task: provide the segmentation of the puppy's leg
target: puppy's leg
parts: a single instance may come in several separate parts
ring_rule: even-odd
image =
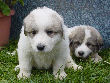
[[[81,69],[84,67],[78,65],[75,63],[70,55],[68,55],[66,59],[66,67],[69,68],[74,68],[74,70]]]
[[[62,59],[64,58],[58,57],[57,60],[56,59],[53,63],[53,74],[55,77],[55,79],[59,78],[61,80],[67,76],[67,75],[64,70],[65,66],[65,60]]]
[[[19,63],[20,71],[18,75],[19,80],[21,78],[29,78],[31,73],[32,65],[31,61],[32,57],[31,58],[30,53],[25,50],[19,49],[18,50],[18,55]]]
[[[95,62],[96,63],[103,60],[102,59],[98,54],[99,53],[96,53],[92,55],[91,60]]]

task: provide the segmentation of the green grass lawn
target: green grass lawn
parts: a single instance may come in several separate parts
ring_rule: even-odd
[[[19,71],[18,69],[18,71],[14,71],[15,66],[19,63],[18,62],[17,54],[13,55],[6,53],[8,52],[12,52],[16,49],[17,45],[17,41],[11,41],[9,45],[8,45],[4,48],[1,50],[0,51],[0,83],[24,83],[22,82],[27,83],[39,83],[37,82],[42,83],[110,83],[110,64],[108,64],[105,62],[103,61],[107,61],[110,62],[110,48],[108,49],[102,50],[99,54],[102,56],[103,60],[102,62],[98,63],[97,64],[90,61],[91,60],[84,61],[80,61],[80,62],[76,60],[76,63],[82,66],[83,66],[83,70],[74,71],[73,69],[65,69],[66,73],[67,73],[67,77],[64,80],[60,81],[59,79],[55,80],[53,74],[52,76],[52,71],[51,69],[47,70],[32,70],[32,73],[31,78],[25,80],[23,79],[19,80],[17,79],[17,75]]]

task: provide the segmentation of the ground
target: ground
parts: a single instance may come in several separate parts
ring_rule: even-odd
[[[83,66],[83,70],[74,71],[73,69],[65,69],[66,73],[67,73],[67,77],[63,80],[62,81],[58,79],[56,80],[55,81],[53,74],[52,76],[52,71],[51,69],[47,70],[38,70],[36,69],[32,70],[32,73],[31,78],[24,80],[23,79],[19,80],[17,77],[17,75],[19,71],[18,69],[18,71],[14,71],[15,66],[18,64],[18,60],[17,53],[14,54],[16,55],[10,54],[16,49],[17,45],[17,41],[10,41],[9,45],[8,45],[0,50],[0,83],[24,83],[22,82],[27,83],[39,83],[37,82],[42,83],[110,83],[110,63],[106,63],[109,62],[110,62],[110,48],[106,49],[100,51],[99,53],[103,59],[103,61],[98,63],[94,63],[89,60],[85,61],[86,60],[76,60],[76,63],[82,66]],[[108,62],[105,62],[106,61]]]

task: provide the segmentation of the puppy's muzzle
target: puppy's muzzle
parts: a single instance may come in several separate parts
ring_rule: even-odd
[[[39,51],[43,51],[45,47],[45,45],[39,44],[38,43],[37,48]]]

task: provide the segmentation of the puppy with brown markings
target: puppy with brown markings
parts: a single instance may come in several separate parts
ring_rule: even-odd
[[[85,58],[89,57],[91,54],[91,60],[95,61],[93,62],[98,62],[102,60],[102,59],[98,54],[97,52],[100,50],[103,44],[103,41],[101,36],[99,32],[93,27],[84,25],[79,25],[81,26],[76,26],[72,28],[69,29],[69,38],[70,42],[69,46],[72,54],[73,56],[73,52],[76,57]]]

